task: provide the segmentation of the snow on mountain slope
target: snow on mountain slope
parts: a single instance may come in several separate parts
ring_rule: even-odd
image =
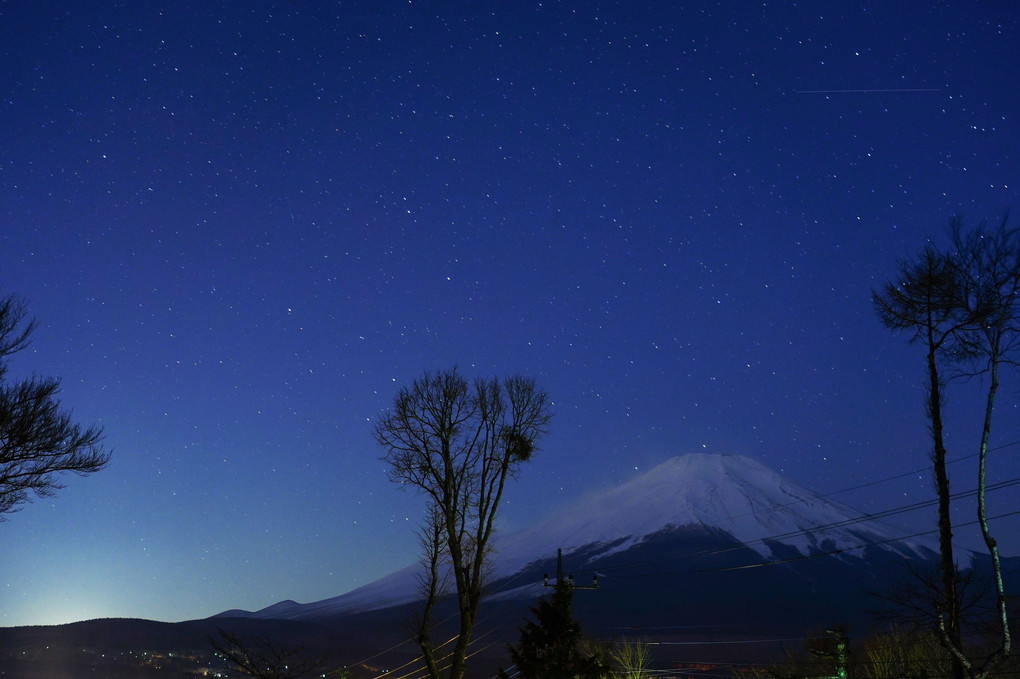
[[[256,612],[251,617],[279,619],[311,619],[357,612],[366,612],[414,602],[420,598],[418,594],[418,579],[423,567],[416,563],[341,595],[323,600],[306,604],[299,604],[292,602],[282,602]]]
[[[859,513],[805,489],[750,458],[730,455],[691,454],[667,460],[652,470],[561,515],[550,518],[530,528],[497,540],[496,573],[510,575],[540,555],[554,554],[558,547],[568,552],[585,545],[604,544],[608,550],[595,556],[621,551],[665,527],[694,524],[722,529],[766,558],[773,557],[763,537],[797,548],[802,553],[855,548],[867,543],[889,542],[886,547],[919,556],[918,545],[895,541],[898,531],[877,521],[859,521]]]
[[[760,463],[743,456],[692,454],[670,459],[645,474],[520,532],[495,536],[492,579],[511,576],[532,563],[553,557],[560,547],[566,554],[586,547],[592,559],[623,551],[665,528],[693,525],[722,529],[767,559],[774,557],[764,538],[795,548],[804,554],[841,549],[857,553],[864,544],[878,544],[904,556],[924,557],[927,545],[898,541],[896,530],[876,521],[861,521],[857,512],[826,499],[790,481]],[[338,597],[308,604],[283,602],[253,614],[259,617],[304,618],[376,610],[417,600],[417,563]]]

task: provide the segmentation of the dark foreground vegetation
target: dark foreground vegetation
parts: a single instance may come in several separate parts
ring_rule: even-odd
[[[235,669],[211,644],[220,629],[227,629],[242,639],[270,639],[282,649],[299,649],[305,657],[323,661],[318,672],[304,676],[362,679],[408,679],[421,676],[418,647],[409,636],[409,629],[392,611],[334,625],[228,618],[172,623],[132,619],[96,620],[60,626],[0,629],[0,676],[19,679],[191,679],[197,677],[241,678],[251,676]],[[610,629],[599,626],[591,601],[602,592],[583,592],[574,597],[585,638],[579,645],[583,653],[600,655],[607,669],[605,676],[638,679],[656,677],[787,679],[826,677],[853,679],[943,679],[951,676],[949,655],[930,631],[892,622],[876,627],[861,620],[845,629],[835,624],[790,633],[790,628],[750,627],[739,632],[713,625],[638,629]],[[482,615],[500,616],[500,626],[486,625],[469,660],[467,676],[476,679],[493,679],[502,667],[515,677],[508,646],[517,645],[529,611],[524,608],[508,606],[488,608]],[[994,635],[984,635],[980,626],[969,630],[968,646],[976,651],[994,644]],[[1015,653],[989,676],[1017,676],[1020,669]],[[837,633],[846,632],[845,665],[841,665]],[[1011,599],[1011,613],[1020,607],[1020,600]]]

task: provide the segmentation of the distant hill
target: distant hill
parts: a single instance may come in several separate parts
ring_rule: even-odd
[[[601,640],[640,639],[657,643],[656,652],[687,662],[763,661],[793,638],[839,624],[860,635],[875,623],[870,611],[883,605],[868,592],[883,591],[907,575],[908,564],[917,569],[934,568],[934,546],[923,541],[898,539],[898,529],[860,516],[745,457],[696,454],[671,459],[646,474],[523,531],[502,536],[497,541],[489,590],[476,626],[471,667],[476,677],[493,677],[529,608],[545,593],[544,575],[555,577],[557,548],[563,549],[562,569],[586,586],[598,575],[598,590],[577,591],[573,605],[590,638]],[[172,624],[137,620],[94,621],[56,627],[0,629],[0,661],[11,678],[82,676],[83,649],[119,655],[122,660],[138,661],[138,652],[194,654],[196,664],[211,663],[208,640],[220,627],[306,649],[364,677],[415,660],[417,653],[408,622],[416,606],[415,565],[337,597],[306,604],[286,600],[256,612],[230,610],[206,620]],[[61,660],[46,663],[52,673],[74,664],[77,674],[31,673],[44,656]],[[447,620],[445,633],[454,634],[454,605],[446,601],[435,618]],[[92,655],[89,677],[151,676],[147,674],[106,674]],[[152,677],[184,676],[181,657],[174,667]],[[1008,559],[1007,572],[1020,577],[1020,559]],[[33,653],[37,663],[16,662],[19,653]],[[981,571],[988,559],[977,556],[974,562]]]

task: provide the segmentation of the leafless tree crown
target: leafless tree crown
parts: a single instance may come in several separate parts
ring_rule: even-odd
[[[416,631],[430,677],[437,678],[441,671],[431,638],[431,612],[450,581],[455,587],[460,620],[459,635],[447,663],[450,679],[459,679],[464,674],[467,651],[486,573],[489,544],[505,484],[532,455],[551,418],[549,399],[532,379],[518,375],[500,379],[478,379],[470,383],[454,369],[424,375],[399,391],[392,405],[375,424],[374,438],[385,451],[391,481],[421,490],[429,501],[420,535],[425,569],[420,581],[424,606],[416,622]]]
[[[219,628],[216,637],[210,639],[210,644],[214,650],[235,666],[238,670],[255,679],[295,679],[312,674],[324,665],[319,659],[307,656],[303,648],[286,646],[278,643],[267,637],[246,638],[232,632]]]
[[[102,446],[103,434],[101,427],[83,427],[73,422],[69,412],[61,408],[58,398],[59,379],[34,377],[15,381],[8,381],[8,358],[27,346],[36,323],[26,320],[24,307],[16,298],[9,296],[0,300],[0,521],[8,513],[15,511],[34,495],[40,497],[52,496],[63,487],[59,480],[59,473],[68,472],[85,475],[101,470],[109,463],[110,453]]]

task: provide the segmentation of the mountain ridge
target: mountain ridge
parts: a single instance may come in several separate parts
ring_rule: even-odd
[[[845,558],[862,557],[867,545],[877,545],[897,557],[925,559],[935,551],[923,541],[899,540],[895,529],[881,522],[860,517],[857,512],[794,483],[764,465],[745,456],[695,453],[668,459],[647,472],[520,531],[495,537],[491,582],[504,581],[563,550],[564,554],[583,552],[589,565],[626,551],[663,532],[689,526],[720,532],[765,561],[823,553],[839,553]],[[302,604],[287,600],[254,612],[234,611],[220,613],[261,618],[312,619],[368,612],[412,603],[418,599],[417,586],[418,564],[411,565],[336,597]],[[501,592],[498,597],[533,596],[538,592],[532,585]]]

